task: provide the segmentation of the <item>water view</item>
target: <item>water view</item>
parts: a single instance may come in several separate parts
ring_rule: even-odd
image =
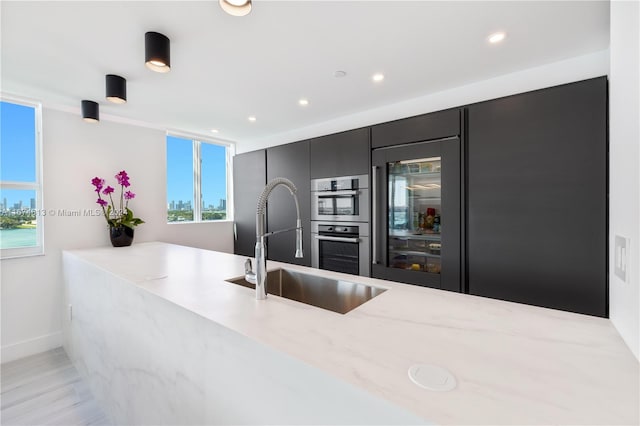
[[[25,229],[0,229],[0,248],[3,249],[7,248],[28,247],[37,246],[36,228],[27,228]]]

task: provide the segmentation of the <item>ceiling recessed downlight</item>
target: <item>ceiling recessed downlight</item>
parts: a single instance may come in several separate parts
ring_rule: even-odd
[[[248,119],[251,122],[255,122],[257,120],[255,116],[249,116]]]
[[[310,104],[309,103],[308,99],[302,98],[297,102],[302,106],[306,106]]]
[[[211,129],[210,131],[213,133],[219,133],[219,130],[217,129]]]
[[[497,43],[498,43],[504,40],[506,36],[506,33],[502,32],[498,32],[491,34],[488,38],[489,42],[494,44]]]
[[[250,13],[252,8],[252,0],[219,0],[219,4],[222,9],[227,13],[233,16],[244,16]]]
[[[383,81],[385,77],[384,74],[380,73],[377,73],[373,75],[372,78],[374,82],[379,82]]]
[[[338,70],[334,72],[334,77],[338,78],[345,77],[347,73],[346,72],[341,70]]]

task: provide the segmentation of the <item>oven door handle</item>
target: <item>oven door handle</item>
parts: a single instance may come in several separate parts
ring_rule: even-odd
[[[357,195],[361,192],[357,190],[340,190],[338,191],[327,191],[317,192],[317,196],[320,198],[330,198],[335,196],[348,195]]]
[[[315,235],[315,238],[319,240],[335,241],[342,242],[358,243],[360,242],[360,238],[354,237],[351,238],[347,237],[336,237],[319,235]]]

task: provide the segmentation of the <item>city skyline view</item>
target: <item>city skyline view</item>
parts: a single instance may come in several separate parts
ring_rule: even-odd
[[[36,208],[36,198],[30,198],[28,203],[20,199],[16,202],[10,203],[6,197],[3,197],[0,203],[0,209],[5,210],[32,209],[32,210]],[[4,191],[3,194],[4,196]]]
[[[167,211],[193,211],[194,195],[194,144],[192,140],[173,136],[167,136]],[[200,148],[201,207],[203,211],[222,211],[226,210],[227,187],[226,150],[225,146],[202,142]],[[192,216],[182,216],[182,218],[170,217],[169,221],[184,220],[193,220]]]
[[[192,205],[191,201],[177,200],[172,200],[166,204],[169,210],[188,210],[192,209]],[[226,210],[226,199],[222,198],[215,204],[210,203],[203,199],[202,209],[217,210]]]
[[[34,209],[36,208],[35,204],[31,207],[32,201],[33,199],[35,203],[35,190],[24,190],[2,189],[0,192],[0,210],[9,210],[14,209],[16,205],[21,204],[21,209],[30,208]]]

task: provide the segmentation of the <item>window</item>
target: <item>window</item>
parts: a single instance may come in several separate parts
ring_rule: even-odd
[[[214,142],[172,135],[167,135],[167,219],[169,223],[199,222],[231,219],[228,206],[230,179],[230,173],[229,168],[232,146]]]
[[[43,254],[42,211],[41,162],[40,105],[11,99],[2,99],[0,103],[0,249],[2,258]]]

